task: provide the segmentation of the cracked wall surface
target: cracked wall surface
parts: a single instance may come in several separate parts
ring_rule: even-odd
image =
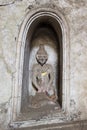
[[[0,0],[0,118],[1,116],[0,121],[1,123],[6,121],[6,114],[8,110],[7,110],[9,106],[9,101],[12,95],[12,87],[13,75],[15,72],[16,50],[18,34],[20,29],[21,24],[24,18],[27,11],[30,11],[36,7],[43,6],[51,5],[54,9],[56,4],[57,7],[61,12],[64,16],[67,22],[69,27],[70,39],[70,90],[70,103],[71,115],[74,115],[70,118],[75,119],[73,118],[78,119],[77,117],[79,117],[79,119],[87,119],[87,1],[85,0]],[[6,111],[2,111],[5,110],[6,108]]]

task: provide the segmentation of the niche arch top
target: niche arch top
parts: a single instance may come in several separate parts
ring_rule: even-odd
[[[68,28],[67,23],[63,15],[57,10],[45,8],[40,8],[38,9],[37,9],[28,13],[27,14],[21,26],[18,39],[17,48],[16,66],[16,70],[14,82],[13,86],[12,101],[11,118],[11,122],[16,120],[17,116],[20,114],[21,110],[21,106],[23,90],[23,74],[25,55],[25,50],[27,43],[27,38],[28,40],[28,42],[31,42],[33,33],[40,23],[46,23],[46,21],[50,24],[55,31],[60,43],[60,47],[62,48],[62,52],[59,53],[62,53],[62,61],[60,64],[60,66],[62,65],[62,74],[61,78],[62,82],[61,86],[62,85],[61,89],[62,93],[62,111],[69,113],[69,81],[66,80],[69,79],[69,33],[68,35],[69,31]],[[25,103],[27,102],[27,98],[26,97]],[[58,38],[61,37],[62,39]],[[31,43],[28,43],[29,44]]]
[[[41,8],[33,10],[32,11],[27,13],[23,21],[21,26],[19,35],[18,40],[20,42],[24,42],[26,38],[28,31],[32,23],[35,22],[37,25],[37,21],[39,18],[39,21],[42,21],[42,18],[46,18],[47,16],[47,20],[49,16],[50,19],[48,21],[53,25],[56,30],[57,32],[57,28],[55,28],[57,26],[54,24],[59,24],[63,32],[67,33],[67,34],[66,38],[67,36],[68,38],[67,37],[69,43],[69,41],[69,29],[66,21],[65,18],[59,10],[55,10],[50,8],[51,9],[47,8]],[[35,27],[36,26],[32,27],[35,28]],[[67,32],[66,31],[67,29]]]

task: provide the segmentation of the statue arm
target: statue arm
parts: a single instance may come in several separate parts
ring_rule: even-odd
[[[39,86],[37,83],[36,78],[36,76],[34,74],[32,82],[35,88],[39,90],[40,87]]]
[[[37,66],[33,67],[33,73],[32,78],[33,76],[32,80],[32,84],[33,84],[35,88],[39,90],[40,87],[37,83],[37,79],[36,81],[37,73],[35,69],[36,67]]]
[[[49,69],[49,75],[50,79],[49,80],[48,86],[50,89],[51,84],[53,83],[54,75],[52,66],[50,66]]]

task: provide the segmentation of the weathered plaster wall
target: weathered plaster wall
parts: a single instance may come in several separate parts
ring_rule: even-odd
[[[71,115],[71,119],[87,119],[87,59],[87,31],[87,1],[85,0],[41,0],[0,0],[0,122],[2,123],[6,118],[7,120],[6,116],[7,110],[9,106],[9,102],[11,98],[12,93],[12,89],[13,73],[15,73],[16,48],[17,43],[17,39],[21,24],[27,11],[28,11],[36,7],[40,6],[44,4],[49,5],[55,8],[55,4],[65,17],[69,27],[70,37],[70,79],[67,80],[70,80],[70,103]]]

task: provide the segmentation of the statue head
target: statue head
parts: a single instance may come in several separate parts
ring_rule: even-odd
[[[40,43],[39,48],[36,55],[36,59],[38,63],[42,66],[46,63],[48,59],[48,55],[45,49],[43,44],[41,44]]]

